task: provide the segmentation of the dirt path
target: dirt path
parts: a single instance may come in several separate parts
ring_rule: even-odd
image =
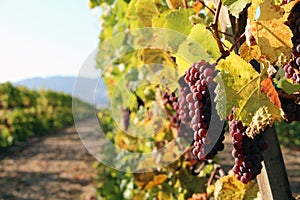
[[[95,199],[95,182],[97,171],[91,167],[96,160],[86,151],[79,138],[74,126],[70,126],[54,134],[48,135],[42,138],[34,138],[29,140],[26,144],[19,147],[10,148],[9,152],[3,153],[0,152],[0,199],[11,200],[38,200],[42,199],[57,200],[90,200]],[[292,191],[295,196],[300,194],[300,151],[286,149],[282,150]],[[231,155],[231,150],[232,146],[230,137],[226,137],[224,152],[220,153],[219,157],[222,167],[227,171],[233,166],[234,162]],[[92,131],[94,122],[91,120],[84,122],[87,132]]]
[[[294,150],[286,148],[282,148],[282,153],[286,168],[290,184],[291,189],[293,193],[293,196],[297,196],[300,195],[300,151],[298,150]],[[230,139],[229,133],[227,133],[225,141],[225,147],[224,151],[218,154],[219,156],[220,161],[221,165],[226,172],[230,169],[231,169],[234,164],[234,159],[233,159],[231,154],[232,146],[231,137]]]
[[[90,200],[95,199],[95,182],[97,171],[92,168],[93,162],[96,161],[85,149],[80,140],[74,126],[72,126],[40,139],[30,139],[25,146],[11,150],[7,153],[0,153],[0,199],[11,200],[21,199],[40,200],[38,199],[60,200],[64,199],[71,200],[80,200],[78,199]]]

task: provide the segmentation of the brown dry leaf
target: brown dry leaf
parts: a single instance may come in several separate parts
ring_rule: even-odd
[[[145,187],[146,190],[150,189],[157,185],[159,185],[165,181],[168,177],[166,174],[162,174],[155,176],[153,181],[150,181]]]
[[[284,7],[275,6],[271,0],[266,0],[264,3],[260,4],[258,0],[254,0],[252,4],[248,9],[250,22],[253,29],[254,35],[258,45],[260,48],[262,55],[265,55],[268,60],[272,63],[278,60],[278,57],[282,54],[289,57],[291,54],[292,43],[291,41],[292,33],[288,26],[283,23],[287,20],[286,10],[284,10]],[[261,15],[257,21],[254,20],[255,15],[257,8],[260,5],[260,11]]]
[[[261,56],[261,52],[259,46],[257,45],[249,46],[245,43],[243,43],[239,49],[239,53],[242,58],[247,62],[251,61],[253,59],[259,60]]]
[[[141,188],[143,189],[147,184],[149,182],[153,180],[155,176],[155,173],[153,172],[147,172],[143,173],[134,173],[133,175],[137,185]]]
[[[166,174],[158,174],[154,172],[147,172],[143,173],[136,173],[134,174],[134,178],[137,184],[141,189],[145,189],[147,190],[153,188],[155,186],[159,185],[165,181],[168,177]]]
[[[261,83],[261,91],[267,94],[270,99],[270,100],[274,105],[280,109],[281,107],[281,103],[277,92],[276,91],[276,90],[271,80],[271,79],[268,78],[264,80]]]

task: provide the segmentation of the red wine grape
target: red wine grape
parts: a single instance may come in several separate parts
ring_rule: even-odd
[[[241,121],[235,121],[233,118],[233,114],[231,114],[229,124],[229,130],[232,137],[233,146],[232,155],[235,159],[235,164],[233,167],[233,171],[236,175],[236,178],[245,184],[249,182],[249,181],[253,179],[261,172],[262,166],[261,162],[263,161],[263,151],[267,149],[268,146],[264,138],[263,132],[255,136],[253,140],[246,135],[246,127],[244,127]]]
[[[193,130],[194,134],[194,147],[192,151],[194,155],[198,157],[199,160],[208,159],[212,159],[216,155],[218,151],[222,151],[224,148],[223,139],[224,141],[224,126],[222,132],[220,136],[216,138],[217,142],[213,147],[207,155],[205,147],[206,145],[211,143],[211,135],[208,134],[208,130],[211,118],[212,112],[211,98],[210,99],[209,87],[213,88],[217,85],[213,82],[213,78],[219,73],[215,69],[215,65],[211,65],[202,59],[202,61],[195,63],[186,71],[185,80],[189,87],[190,88],[184,91],[186,92],[185,99],[181,101],[189,104],[184,109],[189,109],[189,116],[191,120],[190,126]]]

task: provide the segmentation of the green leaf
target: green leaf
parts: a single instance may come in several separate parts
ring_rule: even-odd
[[[290,94],[300,91],[300,84],[294,84],[290,82],[287,78],[281,78],[277,83],[277,87],[278,87],[282,89],[287,93]]]
[[[244,61],[241,57],[234,54],[232,54],[225,59],[227,60],[222,60],[218,63],[217,68],[220,72],[218,76],[215,80],[218,84],[216,91],[225,90],[226,98],[226,106],[222,105],[218,105],[224,98],[224,92],[218,93],[215,100],[217,104],[217,109],[223,108],[217,112],[224,118],[224,112],[226,117],[229,115],[233,107],[235,107],[235,119],[243,122],[244,126],[249,126],[251,122],[255,121],[253,117],[257,115],[258,110],[263,109],[264,112],[259,112],[259,114],[263,114],[262,118],[267,119],[273,123],[275,119],[276,120],[281,120],[281,112],[270,100],[266,93],[261,91],[261,82],[265,79],[265,75],[264,71],[260,74],[254,70],[252,66],[248,63]],[[270,124],[264,124],[265,127]],[[271,114],[267,113],[270,112]]]
[[[231,14],[236,17],[239,17],[239,13],[245,8],[248,3],[251,3],[251,0],[223,0],[222,2],[228,9]]]
[[[152,27],[159,28],[168,28],[177,31],[186,35],[188,35],[190,32],[193,26],[190,20],[189,19],[190,16],[194,14],[194,11],[191,9],[177,9],[175,10],[167,10],[163,12],[158,14],[152,18]]]
[[[164,12],[153,17],[152,22],[152,27],[159,28],[164,28],[171,29],[171,30],[179,32],[181,34],[174,34],[174,32],[166,32],[164,29],[164,38],[166,38],[163,42],[167,42],[167,45],[171,47],[174,51],[177,51],[178,46],[183,42],[186,37],[184,36],[189,34],[190,33],[193,26],[189,19],[189,17],[195,12],[191,9],[177,9],[175,10],[168,10]]]
[[[136,13],[139,19],[142,23],[143,24],[147,27],[151,27],[152,23],[152,18],[159,13],[159,12],[154,1],[152,0],[138,0],[136,3]]]
[[[217,59],[220,55],[219,49],[216,41],[212,33],[205,28],[207,27],[203,24],[197,24],[192,28],[191,32],[186,40],[179,46],[178,51],[176,55],[176,62],[178,65],[179,74],[182,75],[184,74],[186,70],[190,65],[190,64],[198,61],[202,59],[212,63],[213,62]]]

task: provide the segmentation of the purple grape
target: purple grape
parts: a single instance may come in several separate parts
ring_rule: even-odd
[[[255,139],[250,139],[245,133],[246,129],[240,121],[235,121],[233,115],[231,113],[229,124],[230,127],[229,130],[231,134],[233,142],[233,146],[232,155],[235,159],[235,164],[233,167],[233,172],[235,173],[238,180],[245,184],[256,177],[260,172],[262,168],[261,162],[263,159],[262,153],[266,148],[266,143],[263,137],[263,132],[253,138]]]
[[[186,101],[188,104],[187,108],[191,110],[188,112],[190,117],[191,121],[190,127],[194,130],[194,145],[193,154],[198,157],[199,160],[206,159],[212,159],[216,155],[218,151],[222,151],[224,148],[224,144],[222,143],[224,139],[224,135],[225,131],[220,135],[217,142],[210,152],[205,156],[203,152],[205,152],[205,144],[209,144],[211,142],[208,136],[207,130],[209,126],[211,115],[212,109],[210,96],[207,83],[209,83],[215,87],[215,84],[213,84],[213,79],[218,73],[215,69],[215,65],[211,65],[202,59],[201,61],[193,64],[186,72],[185,79],[186,83],[189,87],[189,92],[186,96]]]

